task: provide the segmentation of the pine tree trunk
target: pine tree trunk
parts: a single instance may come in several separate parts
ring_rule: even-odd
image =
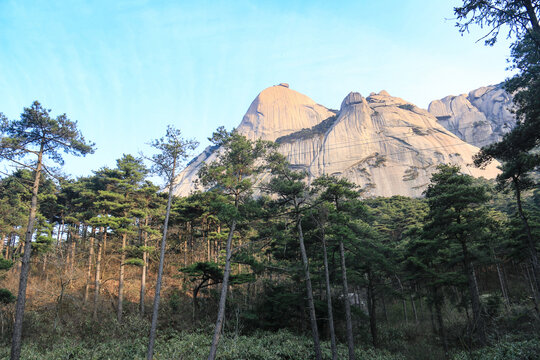
[[[305,276],[307,294],[311,328],[312,332],[312,336],[314,341],[314,348],[316,360],[321,360],[322,358],[316,318],[312,287],[309,270],[309,266],[308,261],[307,254],[304,242],[304,238],[301,224],[301,220],[299,217],[297,220],[297,227],[300,245],[301,253]]]
[[[44,145],[42,144],[39,151],[32,192],[30,212],[25,236],[24,253],[22,259],[18,293],[15,311],[15,319],[13,327],[13,331],[11,351],[11,360],[19,360],[21,351],[21,344],[23,320],[26,300],[26,291],[30,266],[31,244],[34,231],[34,227],[37,209],[37,201],[42,165],[42,160]]]
[[[349,295],[347,276],[347,271],[345,259],[345,254],[343,241],[340,239],[339,245],[342,275],[342,282],[344,299],[345,305],[346,321],[347,339],[349,358],[349,360],[355,360],[354,343],[353,333],[352,326],[352,322],[351,309]]]
[[[367,273],[368,281],[368,287],[367,291],[368,299],[368,308],[370,324],[370,330],[372,337],[372,342],[374,347],[377,348],[378,346],[378,337],[376,319],[376,303],[374,291],[373,277],[370,269]]]
[[[143,260],[143,264],[141,276],[140,296],[139,307],[140,315],[143,316],[145,309],[145,304],[144,300],[145,298],[146,278],[147,268],[148,264],[146,248],[148,243],[148,234],[145,230],[143,234],[144,243]],[[148,226],[148,216],[145,219],[145,227]]]
[[[62,253],[61,246],[60,241],[61,243],[61,238],[63,233],[64,225],[64,220],[62,216],[62,221],[58,228],[58,231],[56,245],[56,250],[60,249],[60,254]]]
[[[385,295],[381,294],[381,300],[383,309],[384,317],[385,322],[388,323],[388,314],[386,305],[386,301],[384,296]]]
[[[433,306],[432,302],[429,302],[428,307],[429,307],[431,326],[433,335],[437,336],[437,330],[435,324],[435,320],[433,310]]]
[[[125,252],[127,236],[125,232],[122,236],[122,242],[121,255],[120,264],[119,279],[118,296],[117,315],[117,319],[119,323],[122,321],[123,307],[123,294],[124,288],[125,266]]]
[[[160,250],[160,261],[159,265],[154,299],[151,325],[147,355],[147,360],[152,360],[157,327],[157,323],[159,307],[160,295],[165,257],[166,239],[171,206],[173,195],[173,183],[176,164],[176,160],[175,158],[172,172],[172,176],[169,185],[168,199],[163,230],[163,235]]]
[[[12,236],[8,236],[6,248],[5,255],[5,259],[10,259],[11,254],[10,251],[11,248]]]
[[[442,314],[442,299],[439,298],[438,290],[435,287],[433,290],[434,298],[434,302],[437,322],[439,326],[439,334],[443,347],[445,355],[445,359],[448,359],[449,355],[448,343],[445,329]]]
[[[100,290],[101,278],[101,264],[103,248],[103,242],[106,238],[106,230],[102,229],[102,239],[100,242],[98,239],[98,245],[96,263],[95,281],[94,298],[93,319],[97,321],[97,315],[99,303]]]
[[[501,268],[501,267],[500,263],[496,260],[496,268],[500,285],[501,287],[501,291],[504,299],[505,305],[508,308],[510,306],[510,302],[506,286]]]
[[[524,269],[525,267],[525,277],[529,285],[530,286],[532,299],[534,304],[536,313],[540,313],[539,304],[538,302],[539,300],[536,295],[537,293],[535,286],[530,273],[528,264],[525,264]]]
[[[415,323],[418,324],[419,322],[418,315],[416,307],[413,296],[414,295],[410,294],[410,298],[411,306],[412,307],[415,320]]]
[[[47,254],[45,254],[43,255],[42,270],[42,277],[45,273],[46,275],[47,262],[47,258],[48,258]]]
[[[4,247],[5,241],[7,237],[6,235],[6,237],[2,236],[0,236],[0,257],[4,258]]]
[[[187,261],[188,243],[187,236],[188,235],[184,236],[184,248],[183,261],[184,267],[187,267]]]
[[[477,333],[479,342],[484,346],[487,342],[485,331],[484,319],[482,311],[480,300],[478,287],[474,270],[474,268],[471,262],[467,247],[465,241],[461,241],[464,259],[464,264],[468,281],[470,295],[473,314],[473,330]]]
[[[333,314],[332,299],[329,271],[328,262],[326,243],[325,235],[323,230],[321,235],[321,239],[323,250],[323,256],[325,277],[326,289],[327,302],[328,320],[331,342],[332,359],[337,360],[337,350],[335,334]]]
[[[234,233],[236,226],[236,219],[234,219],[231,224],[230,231],[228,235],[226,247],[226,258],[224,274],[223,281],[221,287],[220,301],[219,303],[218,314],[216,322],[215,329],[208,359],[209,360],[215,360],[217,353],[217,349],[223,326],[224,322],[225,314],[226,299],[227,295],[231,264],[230,264],[232,253],[232,241]]]
[[[92,234],[90,238],[89,250],[88,261],[86,279],[85,290],[83,304],[86,305],[88,301],[89,292],[91,280],[92,264],[92,260],[94,253],[94,245],[95,229],[92,229]]]
[[[400,279],[397,275],[398,274],[394,274],[395,278],[397,279],[401,294],[401,299],[404,317],[405,323],[408,324],[408,315],[405,297],[404,290],[404,288]]]
[[[69,279],[70,277],[69,287],[71,288],[73,287],[73,283],[74,267],[75,260],[76,246],[76,239],[72,237],[72,241],[70,245],[71,246],[70,253],[70,262]]]
[[[522,208],[521,191],[518,184],[516,179],[514,179],[514,187],[516,198],[518,213],[522,221],[526,231],[527,239],[527,245],[529,252],[530,259],[532,270],[534,276],[532,277],[535,282],[536,288],[536,298],[540,300],[540,266],[537,252],[535,239],[533,237],[529,223],[527,218]]]

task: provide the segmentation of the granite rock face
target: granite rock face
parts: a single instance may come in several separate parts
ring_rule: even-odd
[[[364,98],[361,94],[353,92],[346,96],[339,111],[330,110],[301,94],[281,84],[264,90],[252,103],[237,130],[251,139],[260,138],[277,142],[281,153],[285,155],[294,168],[307,170],[310,181],[323,174],[344,177],[356,183],[365,190],[366,196],[385,196],[400,195],[416,197],[421,196],[438,164],[449,163],[460,165],[463,172],[478,177],[494,178],[497,174],[497,162],[482,170],[471,165],[473,155],[480,149],[465,142],[442,126],[433,114],[399,98],[390,96],[385,90]],[[195,189],[196,174],[202,162],[213,161],[220,149],[208,148],[194,159],[178,177],[175,194],[186,195]]]
[[[476,146],[481,147],[497,141],[501,140],[502,136],[508,132],[515,126],[516,120],[510,110],[512,106],[512,96],[503,89],[501,84],[497,85],[484,87],[472,91],[467,94],[463,94],[456,96],[448,96],[442,99],[431,102],[428,108],[429,112],[436,116],[440,124],[463,140]]]
[[[253,140],[259,138],[273,141],[280,137],[305,128],[310,128],[318,124],[322,121],[336,114],[323,106],[316,103],[308,97],[289,88],[288,84],[282,83],[282,84],[265,89],[255,98],[237,129],[240,133]]]

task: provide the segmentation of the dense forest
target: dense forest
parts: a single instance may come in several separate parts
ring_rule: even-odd
[[[89,176],[74,178],[62,173],[63,155],[86,156],[96,149],[65,114],[55,117],[37,101],[24,109],[19,119],[10,120],[1,114],[0,156],[5,166],[0,181],[0,357],[15,359],[519,359],[537,359],[540,353],[540,269],[537,240],[540,235],[540,190],[538,183],[540,131],[540,30],[538,1],[465,1],[454,10],[461,32],[474,24],[491,28],[485,39],[492,46],[503,26],[517,39],[512,46],[511,65],[516,73],[504,86],[515,95],[517,126],[500,141],[480,149],[473,165],[483,167],[495,158],[501,162],[501,173],[494,182],[473,178],[451,163],[438,165],[422,198],[369,198],[360,187],[342,178],[326,176],[308,180],[308,174],[290,166],[272,142],[250,140],[235,131],[218,128],[210,140],[219,151],[216,161],[204,164],[197,177],[206,191],[183,197],[173,196],[175,178],[198,143],[183,138],[180,131],[169,126],[164,137],[151,142],[152,154],[123,155],[114,166],[97,169]],[[149,180],[161,177],[160,186]]]
[[[6,346],[15,325],[15,295],[24,267],[24,254],[29,252],[27,298],[23,329],[23,358],[143,358],[152,322],[158,334],[155,358],[204,358],[211,347],[219,359],[317,358],[467,358],[484,347],[495,345],[508,352],[515,346],[533,355],[538,349],[538,276],[533,257],[540,213],[540,190],[525,191],[519,199],[511,192],[497,192],[496,184],[462,174],[457,166],[439,165],[422,199],[401,197],[363,198],[361,189],[344,179],[324,176],[307,185],[305,172],[293,171],[271,142],[253,142],[236,133],[218,129],[211,140],[223,149],[217,161],[205,165],[198,176],[208,190],[183,198],[172,197],[148,180],[151,170],[174,180],[174,165],[181,163],[195,144],[181,138],[179,132],[169,128],[167,136],[153,143],[161,152],[149,158],[150,169],[143,158],[126,155],[116,161],[116,167],[96,170],[93,175],[73,180],[56,176],[51,170],[38,172],[22,168],[1,179],[2,294],[1,331]],[[24,110],[22,118],[58,124],[37,102]],[[32,201],[32,184],[39,183],[30,247],[24,247]],[[161,302],[155,304],[156,287],[161,287]],[[159,318],[151,316],[159,304]]]

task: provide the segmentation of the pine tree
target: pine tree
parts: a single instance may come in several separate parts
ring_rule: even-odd
[[[358,198],[359,194],[356,190],[356,185],[345,179],[328,176],[323,176],[314,181],[313,186],[320,194],[321,198],[331,203],[334,214],[332,223],[335,230],[337,224],[342,227],[347,227],[352,220],[348,210],[353,205],[352,202]],[[351,306],[349,295],[349,288],[347,278],[347,271],[344,242],[342,237],[338,235],[338,241],[341,265],[343,294],[345,305],[347,333],[347,339],[349,355],[349,360],[354,360],[355,356],[354,349],[354,340],[352,326]]]
[[[440,241],[446,243],[448,247],[456,244],[462,258],[464,273],[467,279],[474,320],[473,328],[480,343],[484,345],[487,343],[485,324],[485,319],[482,308],[475,270],[476,257],[474,248],[486,243],[486,239],[488,223],[487,211],[484,205],[488,199],[486,187],[475,185],[472,176],[460,174],[460,167],[445,165],[438,165],[437,172],[432,175],[431,182],[425,193],[429,208],[425,230]]]
[[[241,206],[250,199],[253,189],[254,176],[261,170],[257,163],[265,154],[270,144],[261,140],[253,142],[234,131],[230,132],[221,127],[213,135],[210,139],[215,145],[220,147],[218,158],[210,164],[206,163],[199,172],[199,177],[203,185],[211,189],[221,195],[221,217],[230,224],[226,245],[225,266],[216,323],[208,360],[215,360],[225,314],[225,308],[231,270],[232,242],[236,227],[241,217]]]
[[[302,220],[305,210],[309,194],[309,191],[304,181],[307,175],[305,172],[293,171],[283,155],[276,152],[267,157],[273,177],[264,187],[265,191],[270,194],[277,196],[276,202],[282,207],[281,212],[286,212],[296,228],[300,249],[305,279],[311,328],[314,345],[315,358],[318,360],[322,359],[317,323],[311,278],[307,253],[304,240],[304,234],[302,226]]]
[[[77,124],[68,119],[64,114],[51,119],[50,111],[43,108],[39,102],[35,101],[29,108],[25,108],[19,120],[8,121],[2,114],[3,122],[1,128],[2,138],[0,142],[0,157],[18,165],[34,171],[34,182],[32,188],[32,196],[26,233],[17,301],[11,353],[11,360],[16,360],[20,359],[22,327],[26,297],[26,292],[30,262],[31,246],[37,209],[37,202],[41,176],[42,171],[51,171],[44,162],[47,157],[54,163],[63,164],[62,156],[60,151],[75,155],[85,155],[93,152],[93,144],[88,144],[77,128]],[[36,160],[28,160],[29,156]]]
[[[147,355],[148,360],[152,360],[156,334],[159,305],[164,263],[166,244],[167,232],[174,187],[174,182],[179,171],[183,163],[189,156],[191,151],[195,149],[199,144],[193,140],[186,140],[181,136],[181,131],[169,126],[164,137],[153,141],[150,145],[160,152],[149,158],[152,163],[152,172],[162,177],[168,190],[168,197],[165,218],[163,228],[163,233],[160,250],[160,259],[154,299],[152,318]]]

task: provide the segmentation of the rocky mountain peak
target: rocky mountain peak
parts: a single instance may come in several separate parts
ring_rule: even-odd
[[[362,103],[367,104],[366,100],[364,99],[360,93],[356,92],[350,92],[343,100],[341,104],[340,111],[343,111],[346,107],[351,106],[356,104],[360,104]]]
[[[485,170],[472,167],[472,157],[480,149],[465,142],[442,126],[433,114],[400,98],[391,96],[384,90],[364,98],[359,92],[351,92],[342,100],[340,112],[328,109],[309,98],[281,84],[263,90],[252,103],[237,130],[251,139],[259,138],[275,141],[279,146],[278,151],[284,155],[295,169],[304,169],[308,174],[308,182],[324,174],[347,178],[360,186],[364,191],[365,196],[385,196],[400,195],[416,197],[421,196],[438,164],[447,163],[459,165],[464,173],[479,177],[493,178],[498,174],[497,163],[492,163]],[[214,160],[218,150],[209,148],[190,163],[188,167],[179,175],[175,193],[179,195],[186,195],[193,190],[197,172],[202,163]],[[486,93],[477,92],[477,101],[481,100]]]
[[[501,139],[503,135],[510,131],[515,125],[516,120],[511,111],[513,105],[512,100],[512,96],[503,89],[502,84],[497,84],[479,88],[468,93],[455,96],[447,96],[439,100],[434,100],[429,104],[428,111],[435,116],[440,124],[463,140],[474,145],[481,147]]]
[[[289,88],[287,84],[282,84],[270,87],[264,90],[255,98],[237,129],[242,134],[251,139],[255,139],[259,138],[272,141],[278,138],[306,128],[310,128],[336,114],[323,106],[318,104],[310,98],[296,91]]]

